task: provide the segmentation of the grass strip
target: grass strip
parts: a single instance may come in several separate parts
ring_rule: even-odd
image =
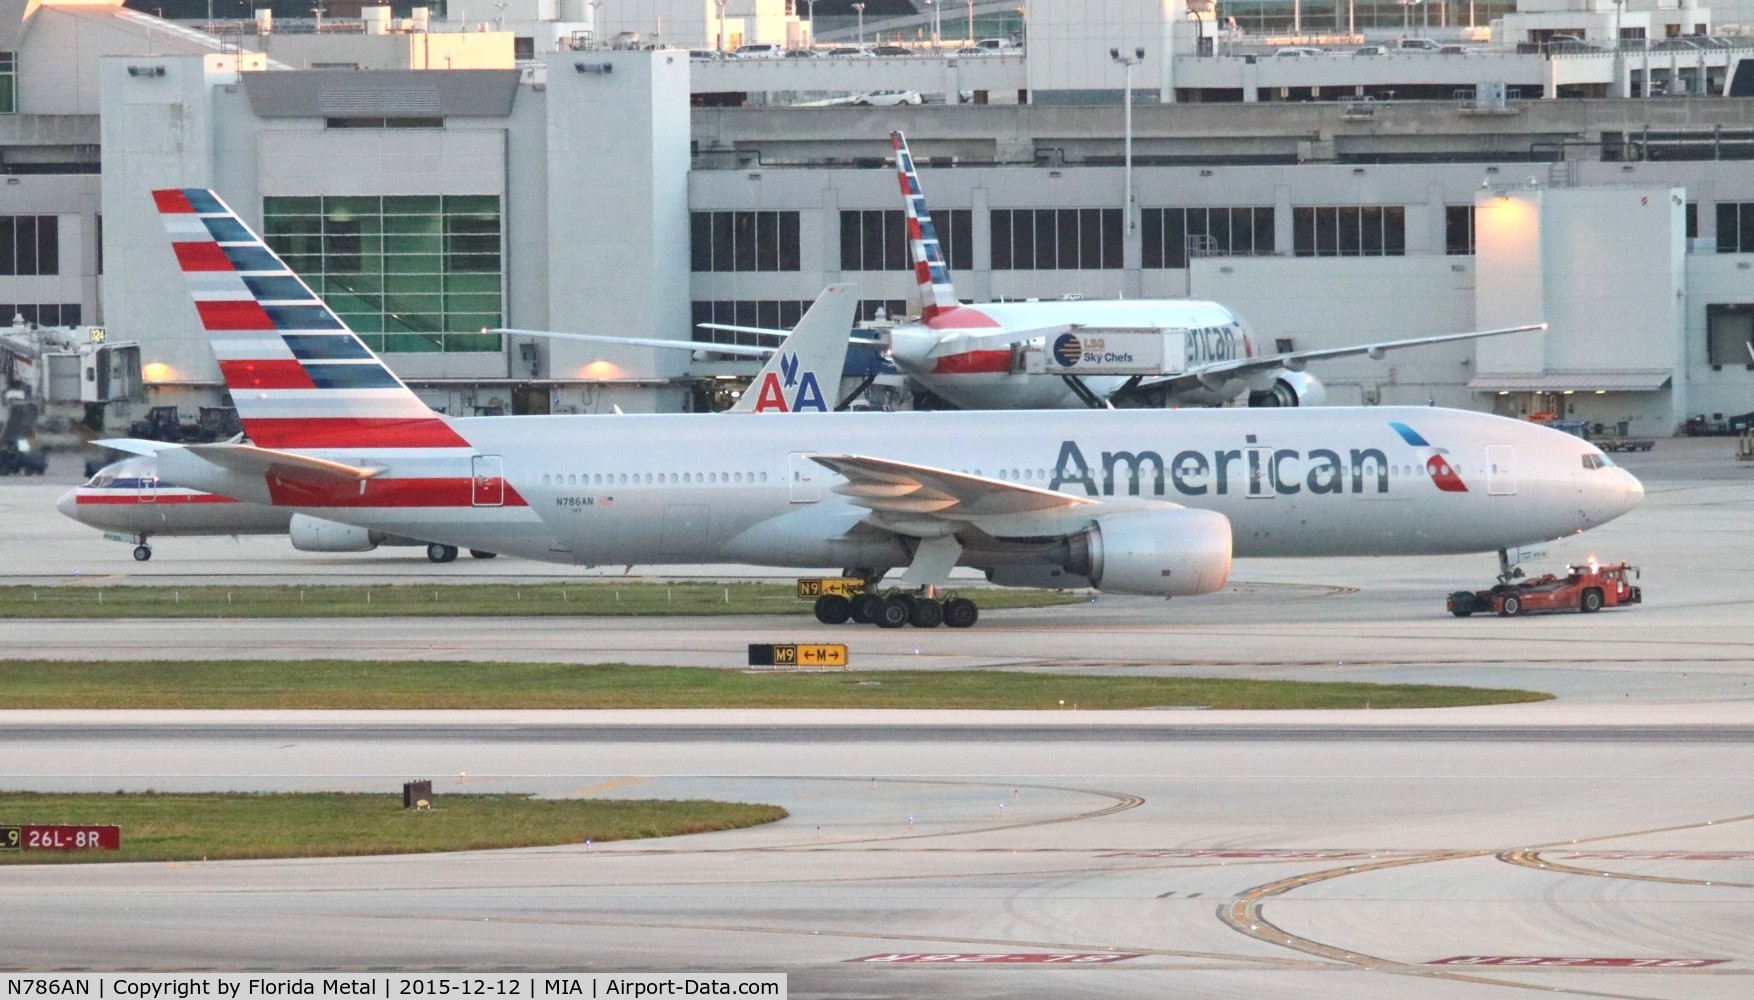
[[[778,806],[694,800],[538,799],[523,795],[438,795],[430,812],[403,810],[399,790],[396,795],[345,793],[283,794],[176,794],[168,793],[52,794],[0,792],[0,825],[120,825],[120,851],[68,851],[30,850],[0,852],[0,864],[224,860],[444,852],[568,844],[678,835],[747,827],[786,818],[788,812]]]
[[[1062,675],[992,671],[845,671],[814,673],[605,664],[336,661],[10,661],[0,661],[0,709],[529,709],[815,708],[1040,710],[1193,707],[1220,709],[1324,709],[1449,707],[1548,700],[1552,695],[1533,691],[1446,686],[1169,677]]]
[[[175,586],[157,585],[0,586],[0,618],[258,618],[423,616],[550,616],[773,615],[810,615],[812,603],[796,597],[793,585],[695,582],[592,582],[581,583],[329,586],[253,585],[225,586]],[[983,610],[1042,606],[1087,601],[1089,597],[1034,589],[981,589],[979,602]]]

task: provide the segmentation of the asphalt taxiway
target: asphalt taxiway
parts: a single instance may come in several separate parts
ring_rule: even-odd
[[[1597,556],[1641,565],[1645,605],[1601,614],[1455,620],[1441,613],[1444,592],[1488,582],[1491,558],[1242,561],[1226,594],[1172,602],[1128,600],[988,614],[973,631],[828,629],[805,619],[409,619],[306,622],[6,622],[10,649],[48,657],[335,656],[739,664],[743,642],[834,637],[850,642],[856,667],[952,667],[1471,683],[1553,690],[1556,702],[1464,710],[1257,714],[1179,711],[995,713],[7,713],[0,716],[0,788],[397,790],[405,778],[433,777],[439,796],[473,789],[573,796],[731,798],[784,804],[792,818],[764,828],[658,841],[435,856],[164,865],[7,867],[0,876],[4,968],[539,968],[787,971],[796,997],[1102,996],[1491,997],[1518,991],[1621,997],[1743,997],[1754,988],[1754,576],[1754,470],[1733,461],[1728,441],[1668,442],[1627,461],[1649,490],[1642,508],[1602,529],[1554,545],[1546,566]],[[416,557],[287,555],[284,540],[166,541],[147,565],[78,526],[44,521],[21,487],[0,485],[0,577],[9,582],[181,583],[272,579],[557,579],[585,572],[500,561],[430,566]]]

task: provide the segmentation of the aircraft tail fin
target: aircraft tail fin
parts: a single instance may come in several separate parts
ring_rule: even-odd
[[[399,380],[318,296],[214,193],[204,188],[154,190],[153,196],[246,435],[257,446],[274,449],[467,447],[467,442]]]
[[[894,130],[891,137],[905,210],[908,245],[916,277],[916,297],[922,320],[929,320],[938,313],[955,309],[958,305],[944,253],[923,194],[910,150],[902,133]]]
[[[858,303],[854,285],[839,284],[825,288],[729,412],[792,412],[810,410],[825,412],[834,410]]]

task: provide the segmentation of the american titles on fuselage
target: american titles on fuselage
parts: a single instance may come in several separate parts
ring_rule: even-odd
[[[1257,497],[1301,494],[1388,494],[1391,490],[1391,464],[1385,452],[1376,447],[1341,449],[1317,448],[1307,451],[1261,445],[1251,433],[1242,447],[1205,451],[1185,448],[1166,460],[1159,450],[1101,451],[1094,466],[1075,440],[1062,440],[1048,489],[1081,488],[1086,496],[1164,496],[1171,492],[1188,497],[1237,494]],[[1407,466],[1408,475],[1429,476],[1443,492],[1468,492],[1453,468],[1439,456],[1427,454]]]

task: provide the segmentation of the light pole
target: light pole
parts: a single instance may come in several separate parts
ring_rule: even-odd
[[[1134,228],[1133,214],[1132,173],[1132,100],[1131,73],[1133,66],[1143,61],[1145,54],[1144,47],[1136,47],[1131,56],[1123,55],[1119,48],[1110,48],[1110,54],[1113,61],[1123,66],[1124,80],[1123,100],[1124,108],[1124,203],[1125,229],[1130,234]]]
[[[866,9],[866,3],[858,2],[851,5],[856,12],[858,17],[858,44],[863,47],[864,41],[863,15]]]
[[[503,23],[506,10],[510,3],[506,2],[498,2],[493,5],[497,11],[495,20],[496,30],[503,31]]]
[[[974,22],[974,0],[968,0],[968,23],[967,27],[968,35],[968,43],[971,47],[975,43]]]
[[[817,0],[806,0],[808,9],[808,23],[809,45],[813,50],[815,46],[814,25],[814,6]]]
[[[722,54],[725,49],[725,12],[728,0],[716,0],[718,15],[717,50]]]
[[[933,24],[932,43],[935,51],[941,47],[940,38],[940,19],[941,7],[937,0],[922,0],[931,9],[933,17]]]

